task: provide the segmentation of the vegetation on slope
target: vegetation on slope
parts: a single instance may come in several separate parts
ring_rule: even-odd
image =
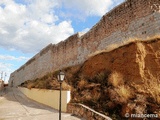
[[[44,89],[59,90],[60,88],[60,86],[58,80],[57,80],[55,75],[57,74],[54,73],[48,73],[48,74],[41,78],[38,78],[34,80],[28,80],[23,83],[19,86],[24,87],[25,87],[29,89],[33,88]],[[62,90],[70,90],[71,87],[64,81],[62,84]]]
[[[124,117],[126,113],[133,114],[156,114],[160,116],[160,82],[159,78],[160,72],[160,51],[160,40],[160,39],[143,42],[133,42],[126,45],[113,50],[109,52],[103,52],[91,57],[82,65],[75,66],[66,68],[64,70],[66,74],[66,79],[64,83],[63,89],[71,89],[71,102],[76,103],[82,103],[96,110],[97,111],[110,116],[114,119],[128,119]],[[40,79],[37,79],[33,81],[27,81],[22,85],[29,88],[34,88],[59,89],[59,84],[56,79],[56,71],[55,73],[47,75]]]

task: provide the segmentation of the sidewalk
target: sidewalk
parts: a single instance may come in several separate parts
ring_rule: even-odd
[[[0,120],[59,120],[59,112],[56,110],[46,106],[33,101],[29,99],[25,96],[19,91],[15,88],[11,88],[7,87],[3,92],[1,90],[0,95]],[[62,113],[62,120],[83,120],[79,118],[66,113]]]

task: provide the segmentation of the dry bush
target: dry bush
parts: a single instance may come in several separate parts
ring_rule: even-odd
[[[83,95],[81,96],[80,97],[81,101],[85,102],[86,100],[88,102],[92,100],[93,98],[91,92],[92,91],[86,90],[81,93]]]
[[[127,103],[128,100],[133,97],[133,92],[130,88],[129,86],[121,85],[122,86],[118,86],[115,90],[119,97],[119,102],[122,103]]]
[[[109,77],[108,82],[108,84],[110,84],[115,87],[117,87],[121,85],[124,85],[124,82],[122,74],[121,74],[117,72],[113,72]]]
[[[74,77],[78,74],[76,73],[80,70],[81,66],[82,65],[74,65],[76,66],[68,67],[64,68],[66,78],[69,79],[74,79]]]
[[[136,94],[136,99],[133,101],[137,104],[136,105],[133,109],[133,111],[136,111],[134,112],[138,114],[142,114],[146,113],[147,105],[146,106],[147,102],[146,95],[142,94]]]
[[[145,94],[148,94],[150,98],[153,98],[156,103],[160,104],[160,83],[157,79],[152,76],[152,80],[144,80],[144,84],[142,85],[132,84],[133,88],[134,86],[135,88],[137,91],[137,92]]]
[[[56,89],[54,90],[59,89],[59,85],[58,81],[54,80],[51,80],[49,83],[51,87],[51,89]]]
[[[149,92],[150,94],[159,105],[160,103],[160,84],[154,84],[156,85],[152,85],[152,88],[151,86]]]
[[[159,104],[160,104],[160,84],[158,85],[159,84],[155,84],[153,88],[153,86],[148,89],[148,91],[151,97]]]
[[[46,89],[53,89],[55,90],[60,89],[60,85],[56,78],[55,77],[55,73],[56,73],[55,71],[53,75],[53,73],[47,73],[47,74],[40,78],[36,78],[35,80],[29,80],[23,83],[22,85],[25,87],[25,86],[29,89],[33,88]],[[62,87],[63,90],[70,90],[70,86],[65,82],[63,82]]]
[[[160,81],[159,81],[156,79],[155,79],[152,81],[148,80],[148,85],[146,81],[145,87],[146,85],[148,89],[148,91],[150,94],[159,105],[160,103]]]
[[[54,79],[53,75],[54,74],[50,72],[46,74],[47,77],[45,78],[50,80]]]
[[[30,89],[35,87],[35,84],[31,82],[30,82],[27,84],[27,88]]]
[[[62,90],[71,90],[71,87],[64,81],[62,84]]]
[[[82,79],[78,82],[78,88],[81,90],[85,88],[85,87],[88,83],[86,80]]]
[[[110,75],[110,71],[106,70],[102,71],[101,71],[92,77],[90,76],[88,79],[90,82],[95,83],[96,86],[100,84],[103,86],[108,86],[108,76]],[[87,79],[87,78],[86,77],[86,79]]]
[[[46,87],[45,81],[43,80],[38,80],[40,81],[36,82],[36,88],[43,89],[47,88]]]
[[[106,75],[105,72],[101,72],[96,75],[96,78],[99,82],[104,83],[102,82],[106,79]]]
[[[97,101],[101,96],[101,91],[99,87],[94,87],[94,89],[92,91],[92,97],[94,98],[91,98],[95,101]]]

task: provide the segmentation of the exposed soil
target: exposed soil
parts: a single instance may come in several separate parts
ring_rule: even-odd
[[[81,65],[65,68],[64,70],[66,74],[65,86],[70,85],[67,89],[71,89],[71,97],[72,97],[70,102],[82,103],[96,110],[97,111],[110,116],[114,119],[126,119],[125,116],[126,113],[133,114],[156,114],[160,116],[160,55],[160,39],[155,39],[144,42],[138,41],[140,42],[133,42],[115,49],[109,52],[103,52],[96,55],[90,58],[84,63]],[[58,89],[58,83],[55,83],[56,79],[56,72],[50,75],[51,86],[45,88],[52,89]],[[29,84],[24,83],[23,86],[27,86]],[[45,83],[46,87],[49,83]],[[46,81],[47,78],[42,81]]]

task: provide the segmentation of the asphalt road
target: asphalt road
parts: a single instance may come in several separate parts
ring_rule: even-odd
[[[5,88],[5,90],[1,91],[0,94],[0,120],[59,120],[59,112],[56,110],[46,106],[38,103],[29,99],[19,91],[15,88],[11,88],[7,87],[9,88]],[[70,114],[64,113],[62,113],[62,120],[83,120],[79,118]]]

